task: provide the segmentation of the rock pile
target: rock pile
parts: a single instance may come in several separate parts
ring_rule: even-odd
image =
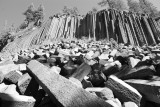
[[[1,58],[0,67],[0,106],[3,107],[72,107],[160,107],[160,64],[159,60],[160,58],[160,54],[159,45],[138,47],[132,46],[127,46],[123,44],[115,45],[108,43],[100,41],[84,41],[64,40],[59,42],[41,46],[33,49],[23,50],[15,54],[8,59]]]

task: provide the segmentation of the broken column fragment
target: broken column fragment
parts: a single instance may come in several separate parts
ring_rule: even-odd
[[[19,71],[15,71],[17,70],[13,71],[10,72],[5,75],[5,80],[6,80],[12,83],[16,84],[22,75],[23,74]]]
[[[130,101],[134,102],[139,106],[140,106],[140,102],[142,97],[140,94],[137,90],[126,83],[119,79],[115,76],[111,75],[112,76],[109,76],[107,83],[106,81],[106,86],[111,89],[117,98],[120,98],[118,99],[122,102],[126,102]]]
[[[93,95],[88,92],[87,92],[83,89],[78,87],[71,82],[67,79],[55,73],[50,71],[49,68],[46,67],[37,61],[33,60],[29,62],[27,67],[31,70],[30,71],[34,76],[37,81],[48,94],[54,103],[55,103],[59,106],[70,107],[112,107],[111,105],[105,102],[96,96]]]
[[[82,63],[76,70],[72,75],[71,77],[73,77],[79,80],[80,81],[82,81],[86,75],[87,76],[91,71],[91,67],[86,63]]]

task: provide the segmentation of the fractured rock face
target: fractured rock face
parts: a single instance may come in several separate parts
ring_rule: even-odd
[[[155,79],[149,80],[134,79],[129,80],[125,80],[125,82],[126,82],[143,94],[145,95],[143,96],[147,99],[146,100],[153,102],[158,103],[160,104],[160,80],[159,82],[160,78],[160,77],[156,77]]]
[[[101,100],[95,96],[85,91],[84,89],[80,88],[79,88],[73,84],[67,79],[53,72],[49,71],[49,69],[43,65],[38,62],[34,60],[32,60],[32,61],[28,63],[28,67],[31,71],[32,75],[33,74],[37,81],[48,94],[54,103],[55,103],[59,106],[70,107],[77,107],[75,106],[83,107],[87,107],[85,106],[92,107],[110,107],[112,106],[107,103],[106,103],[102,100]]]
[[[129,70],[118,72],[114,74],[114,75],[123,80],[130,79],[143,79],[149,76],[153,76],[156,71],[155,70],[154,66],[152,65],[150,66],[142,66],[133,68]]]
[[[126,83],[119,79],[115,76],[111,75],[111,77],[110,75],[106,83],[106,86],[112,90],[116,97],[118,97],[120,101],[125,102],[126,102],[130,101],[135,102],[139,107],[142,96],[141,95],[137,90]]]
[[[82,81],[86,75],[87,76],[91,71],[91,67],[86,63],[82,63],[71,76],[72,77],[73,77],[79,80],[80,81]]]
[[[21,76],[22,76],[22,73],[18,71],[13,71],[9,72],[9,73],[5,75],[5,79],[8,81],[13,83],[16,84]]]

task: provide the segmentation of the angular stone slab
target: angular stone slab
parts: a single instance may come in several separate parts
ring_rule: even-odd
[[[70,81],[78,87],[81,87],[82,89],[82,84],[78,79],[71,77],[70,76],[69,81]]]
[[[18,80],[18,84],[17,84],[20,92],[22,93],[20,94],[24,94],[32,78],[33,77],[29,77],[31,76],[27,73],[25,74]]]
[[[6,65],[0,66],[0,84],[2,82],[6,74],[7,74],[12,71],[19,70],[20,68],[20,66],[15,64],[8,64]]]
[[[112,65],[110,62],[107,66],[103,67],[102,71],[105,76],[108,77],[108,76],[113,74],[119,72],[119,71],[118,67],[113,65]]]
[[[158,103],[160,104],[160,77],[157,77],[157,79],[155,78],[152,80],[143,80],[137,79],[125,80],[125,82],[126,82],[131,85],[131,86],[135,88],[145,96],[146,100],[153,102]]]
[[[9,73],[5,75],[5,80],[6,80],[15,84],[17,83],[20,78],[21,78],[22,74],[20,71],[13,71],[9,72]]]
[[[57,66],[52,66],[50,69],[54,71],[55,73],[60,74],[61,70],[61,68]]]
[[[59,75],[54,72],[50,71],[49,68],[46,67],[37,61],[35,60],[33,60],[28,63],[28,67],[30,70],[30,71],[34,76],[37,81],[48,94],[52,100],[53,102],[57,104],[57,106],[72,107],[113,107],[96,96],[93,95],[88,92],[87,92],[83,89],[78,87],[71,82],[67,79]]]
[[[106,81],[106,86],[111,89],[117,98],[122,102],[126,102],[130,101],[134,102],[139,106],[140,106],[140,102],[142,97],[138,91],[134,88],[123,81],[119,79],[115,76],[111,75],[112,76],[109,76],[107,83]]]
[[[99,96],[100,98],[104,97],[102,98],[106,100],[110,99],[114,99],[114,96],[112,90],[106,87],[102,88],[98,87],[94,88],[95,87],[91,88],[86,88],[85,90],[89,92],[95,92],[97,96]]]
[[[84,78],[86,76],[90,73],[92,69],[91,68],[87,63],[82,63],[76,70],[72,75],[71,77],[73,77],[79,80],[80,81],[82,81]]]
[[[83,88],[86,89],[88,87],[93,87],[93,86],[91,82],[84,79],[82,81]]]
[[[130,79],[143,79],[149,76],[153,76],[154,75],[156,71],[155,72],[155,68],[152,64],[151,66],[141,66],[136,68],[132,68],[132,69],[120,72],[114,74],[114,75],[123,80]]]

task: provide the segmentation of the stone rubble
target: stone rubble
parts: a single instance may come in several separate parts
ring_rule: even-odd
[[[7,59],[1,58],[0,65],[0,107],[69,107],[160,107],[160,56],[160,45],[158,44],[154,46],[144,46],[142,47],[119,44],[118,47],[112,47],[112,44],[100,41],[84,41],[65,40],[47,45],[40,46],[33,49],[23,50],[21,52],[11,56]]]

